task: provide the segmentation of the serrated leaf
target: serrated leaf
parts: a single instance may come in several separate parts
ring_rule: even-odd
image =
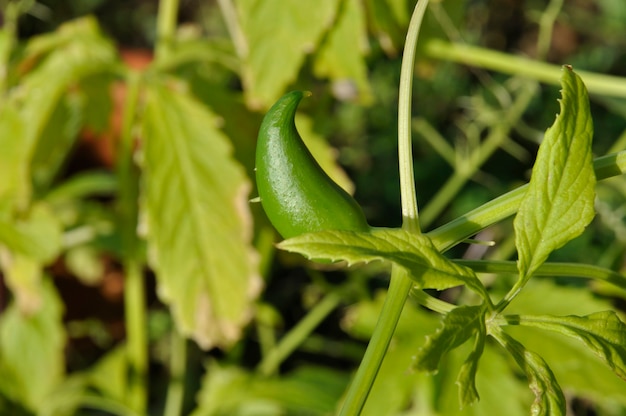
[[[562,97],[560,101],[561,111],[552,127],[547,130],[539,150],[527,192],[522,200],[514,222],[517,249],[519,254],[518,268],[521,281],[528,279],[547,258],[551,252],[581,234],[594,216],[595,178],[592,159],[591,144],[593,129],[586,90],[582,80],[568,67],[564,67],[562,79]]]
[[[456,383],[459,389],[459,401],[461,409],[476,402],[480,399],[476,386],[476,376],[479,362],[484,350],[486,338],[485,316],[483,314],[478,322],[475,342],[472,351],[468,356],[461,368],[457,377]]]
[[[340,9],[339,15],[331,31],[318,51],[315,59],[314,70],[318,77],[327,77],[333,80],[335,84],[334,93],[340,98],[356,99],[365,104],[371,103],[372,95],[367,76],[367,68],[364,56],[368,48],[367,42],[366,21],[364,7],[359,0],[346,0]]]
[[[505,333],[501,332],[497,336],[498,340],[507,350],[513,357],[517,363],[525,372],[529,382],[529,386],[531,390],[535,395],[535,399],[531,407],[531,415],[536,416],[561,416],[565,415],[566,403],[563,393],[552,371],[540,355],[528,350],[520,343]]]
[[[507,321],[520,325],[529,326],[556,332],[578,340],[582,342],[599,357],[621,378],[626,380],[626,326],[613,311],[603,311],[584,316],[551,316],[547,315],[541,316],[506,316]]]
[[[228,346],[239,339],[242,327],[249,320],[251,303],[260,290],[261,283],[257,268],[257,257],[251,246],[251,219],[248,203],[250,184],[242,168],[232,157],[232,149],[228,141],[216,127],[216,117],[206,108],[186,94],[156,84],[150,86],[146,92],[146,107],[143,125],[145,145],[144,208],[146,213],[150,262],[157,274],[160,297],[170,305],[180,332],[194,338],[201,347]]]
[[[235,40],[242,62],[242,77],[245,87],[246,100],[251,108],[269,107],[282,93],[287,86],[295,80],[307,54],[315,50],[323,34],[331,27],[338,8],[338,3],[334,0],[319,0],[314,3],[288,2],[281,0],[244,0],[236,2],[238,15],[243,36]]]
[[[62,322],[63,305],[50,280],[44,280],[42,295],[42,307],[32,315],[23,314],[15,304],[11,304],[3,313],[0,319],[0,371],[2,375],[0,379],[0,395],[10,398],[35,412],[46,408],[46,398],[62,380],[65,365],[64,354],[65,335]]]
[[[333,261],[343,260],[349,264],[364,263],[377,260],[387,261],[396,264],[409,272],[409,277],[414,280],[419,288],[429,288],[441,290],[465,284],[485,298],[487,294],[481,283],[471,269],[457,265],[442,255],[426,235],[413,233],[399,229],[375,229],[368,233],[363,233],[347,231],[326,231],[301,235],[281,242],[278,247],[287,251],[296,252],[313,259],[329,259]]]
[[[428,336],[425,344],[419,350],[414,359],[414,368],[431,373],[435,373],[444,354],[466,342],[473,334],[483,332],[485,313],[485,308],[478,306],[460,306],[447,313],[443,319],[442,326],[432,335]]]

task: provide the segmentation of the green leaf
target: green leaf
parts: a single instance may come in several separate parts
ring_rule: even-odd
[[[64,24],[57,32],[31,39],[24,52],[25,59],[20,63],[21,71],[18,85],[10,89],[0,113],[0,176],[7,179],[0,186],[0,213],[16,209],[25,209],[31,196],[31,166],[35,169],[35,180],[46,182],[57,170],[80,126],[74,92],[68,94],[68,88],[89,75],[109,71],[116,62],[116,53],[112,43],[102,36],[94,19],[86,18]],[[32,161],[34,153],[39,155]],[[42,148],[37,150],[41,140]]]
[[[15,105],[5,103],[0,108],[0,153],[0,177],[5,179],[0,181],[0,218],[10,213],[14,207],[24,208],[30,198],[31,186],[28,169],[29,165],[28,153],[29,147],[22,138],[26,128]]]
[[[216,117],[205,107],[187,95],[156,83],[146,90],[146,105],[143,127],[145,149],[144,206],[147,222],[149,261],[156,272],[162,299],[170,305],[178,327],[182,334],[193,337],[201,347],[228,346],[239,339],[242,327],[249,320],[251,303],[260,290],[261,283],[257,268],[257,257],[251,246],[251,218],[248,202],[250,184],[242,168],[232,157],[232,149],[228,141],[216,127]]]
[[[124,403],[127,397],[128,379],[127,375],[129,371],[127,352],[125,344],[122,344],[109,351],[92,366],[87,374],[89,385],[95,388],[106,397],[117,400],[118,401]]]
[[[340,98],[356,99],[365,104],[371,103],[373,99],[367,76],[367,68],[364,55],[368,50],[365,13],[363,6],[359,0],[345,0],[342,5],[337,19],[331,31],[318,51],[315,59],[314,70],[318,77],[327,77],[333,80],[335,84],[334,93]]]
[[[459,401],[461,409],[476,402],[480,399],[476,386],[476,376],[478,369],[478,364],[483,353],[486,339],[486,327],[483,315],[478,323],[478,329],[472,351],[467,358],[461,367],[456,382],[459,388]]]
[[[539,328],[556,332],[573,338],[582,342],[599,357],[621,378],[626,380],[626,326],[613,311],[603,311],[584,316],[566,316],[562,317],[546,315],[542,316],[521,316],[517,315],[504,317],[508,323]]]
[[[560,416],[565,415],[566,403],[563,393],[553,373],[541,356],[533,352],[528,350],[520,343],[505,333],[500,331],[494,336],[506,349],[513,357],[517,363],[525,372],[529,382],[529,387],[536,397],[531,407],[531,414],[534,416]]]
[[[82,100],[76,92],[72,91],[67,93],[64,97],[60,98],[56,106],[52,111],[39,137],[30,161],[31,176],[36,188],[35,192],[47,190],[57,175],[71,151],[82,125],[83,119]]]
[[[245,372],[242,368],[222,365],[216,362],[211,362],[207,369],[198,398],[198,406],[191,416],[230,415],[272,415],[287,414],[313,416],[331,414],[349,380],[346,374],[321,367],[305,367],[299,368],[279,378],[264,378]]]
[[[379,260],[388,261],[406,269],[419,288],[429,288],[441,290],[465,284],[487,300],[488,296],[482,284],[470,269],[457,265],[442,255],[427,236],[420,234],[416,234],[400,229],[375,229],[368,233],[363,233],[347,231],[328,231],[306,234],[285,240],[278,244],[279,248],[292,252],[296,252],[313,259],[329,259],[333,261],[343,260],[350,264]]]
[[[626,406],[626,395],[624,395],[624,381],[616,376],[607,365],[600,360],[594,353],[583,344],[574,339],[556,333],[525,326],[514,325],[506,328],[507,332],[525,345],[530,350],[539,351],[557,377],[562,388],[580,397],[584,397],[596,403],[618,402]],[[560,316],[578,314],[592,314],[599,310],[605,310],[612,307],[611,301],[594,296],[587,287],[560,286],[548,280],[532,279],[507,309],[510,313],[520,315],[555,315]]]
[[[445,316],[442,323],[442,327],[437,330],[435,334],[428,336],[425,344],[419,350],[414,359],[414,368],[431,373],[436,373],[443,355],[466,342],[474,333],[485,333],[484,326],[485,312],[485,308],[478,306],[461,306],[454,309]]]
[[[547,130],[539,150],[527,192],[523,198],[514,221],[516,244],[519,254],[518,267],[521,281],[527,280],[548,257],[551,252],[581,234],[594,216],[595,178],[592,160],[591,143],[593,129],[586,90],[582,80],[568,67],[564,67],[562,79],[562,97],[560,101],[561,111],[552,127]]]
[[[236,4],[242,35],[234,38],[237,51],[243,62],[242,73],[247,102],[252,108],[268,107],[281,95],[286,87],[295,81],[307,54],[311,53],[317,46],[325,32],[331,27],[338,8],[338,3],[334,0],[319,0],[314,3],[288,2],[281,0],[240,0]]]
[[[63,305],[50,280],[44,280],[42,287],[42,307],[32,315],[24,314],[15,304],[11,304],[0,317],[0,374],[0,394],[22,404],[33,411],[46,409],[47,397],[62,380],[65,364],[64,355],[65,335],[62,322]]]
[[[20,103],[20,112],[26,126],[23,139],[30,146],[35,147],[50,117],[69,86],[88,76],[110,71],[117,62],[117,55],[113,44],[101,34],[94,18],[83,18],[66,23],[55,32],[32,40],[26,48],[26,54],[31,61],[41,61],[33,70],[23,77],[19,88],[12,97]]]
[[[32,207],[26,218],[12,221],[6,221],[0,220],[0,243],[5,246],[12,252],[29,257],[43,264],[49,263],[56,258],[61,249],[62,241],[62,229],[58,218],[45,204],[37,204]]]

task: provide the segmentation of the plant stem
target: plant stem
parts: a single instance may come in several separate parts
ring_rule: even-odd
[[[355,416],[360,414],[364,406],[388,347],[403,309],[409,291],[413,285],[403,269],[395,266],[392,269],[392,275],[386,299],[365,354],[349,389],[339,416]]]
[[[130,369],[129,376],[128,403],[137,413],[145,413],[147,400],[147,346],[145,296],[145,292],[138,238],[136,234],[138,211],[138,176],[133,163],[133,136],[132,131],[139,93],[141,79],[139,74],[131,72],[127,77],[128,88],[123,116],[123,121],[117,165],[117,174],[119,186],[119,212],[120,218],[119,227],[121,235],[123,256],[122,261],[125,272],[125,281],[124,296],[128,359]]]
[[[528,185],[524,185],[498,197],[454,220],[428,233],[428,235],[439,250],[445,251],[485,228],[515,214],[524,195]],[[594,160],[594,169],[597,180],[606,179],[610,177],[626,174],[626,151],[603,156]]]
[[[157,40],[155,53],[157,62],[162,62],[166,60],[173,47],[177,22],[177,13],[179,4],[179,0],[160,0],[157,19]]]
[[[331,292],[310,310],[306,317],[299,321],[297,325],[286,335],[279,342],[264,358],[257,367],[257,371],[264,376],[269,376],[275,374],[281,364],[313,331],[339,304],[342,298],[338,292]]]
[[[124,262],[125,276],[124,297],[127,346],[128,350],[129,374],[128,403],[131,408],[141,414],[145,412],[147,401],[147,345],[145,299],[145,289],[143,277],[139,263],[133,259],[126,259]]]
[[[411,108],[412,86],[416,48],[419,32],[425,11],[428,5],[428,0],[423,0],[418,2],[415,8],[408,28],[402,62],[399,91],[398,118],[398,141],[399,167],[403,228],[416,233],[421,233],[419,219],[415,186],[412,153],[411,128]],[[340,415],[349,416],[360,414],[375,380],[394,332],[410,290],[413,284],[403,269],[393,265],[391,273],[390,286],[380,315],[362,361],[348,390]]]
[[[186,340],[174,327],[170,335],[170,374],[164,411],[163,416],[177,416],[181,414],[182,410],[182,405],[184,397],[184,382],[186,367],[187,347]]]
[[[427,0],[418,2],[411,19],[407,33],[401,69],[398,105],[398,140],[399,174],[401,193],[401,201],[403,224],[403,228],[413,232],[420,233],[419,217],[415,185],[412,152],[412,117],[411,113],[412,89],[416,47],[421,24],[428,2]]]
[[[468,45],[452,43],[436,39],[431,39],[426,42],[424,50],[426,55],[430,57],[488,69],[508,74],[526,77],[554,85],[560,85],[562,70],[561,66],[549,64],[522,57]],[[626,97],[626,78],[576,70],[577,74],[582,78],[590,94],[594,94],[618,97]]]

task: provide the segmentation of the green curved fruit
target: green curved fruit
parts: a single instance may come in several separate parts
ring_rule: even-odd
[[[369,227],[361,208],[352,197],[328,177],[311,154],[297,132],[294,121],[296,110],[302,98],[311,94],[295,90],[287,94],[277,101],[265,116],[261,125],[258,137],[256,153],[256,179],[258,191],[263,208],[272,224],[284,238],[290,238],[301,234],[325,230],[339,230],[368,231]]]

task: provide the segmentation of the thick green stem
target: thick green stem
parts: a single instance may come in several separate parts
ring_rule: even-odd
[[[361,363],[350,387],[340,413],[341,416],[355,416],[360,414],[364,406],[388,347],[403,309],[409,291],[414,284],[402,269],[394,266],[387,296],[373,334]]]
[[[296,326],[286,335],[280,341],[264,358],[258,366],[257,371],[264,376],[269,376],[275,373],[284,359],[290,355],[313,331],[339,304],[342,298],[339,293],[332,292],[327,295],[317,304],[309,312],[304,319],[300,320]]]
[[[428,235],[439,250],[445,251],[485,228],[515,214],[524,195],[528,185],[524,185],[483,205],[428,233]],[[606,179],[613,176],[621,175],[626,173],[626,150],[618,153],[604,156],[594,160],[594,171],[598,180]]]
[[[139,241],[136,233],[138,212],[138,175],[133,162],[133,125],[137,104],[140,86],[140,75],[135,73],[130,73],[127,78],[128,89],[124,110],[117,169],[117,174],[119,186],[119,202],[120,228],[123,255],[122,262],[125,272],[125,285],[124,296],[128,359],[130,369],[129,374],[128,403],[134,410],[140,413],[145,413],[147,400],[147,346],[145,296],[145,290],[139,246]]]
[[[417,42],[422,20],[429,0],[422,0],[416,5],[408,28],[402,62],[399,93],[398,137],[399,167],[403,228],[416,233],[421,233],[419,219],[415,186],[412,153],[411,126],[411,105],[413,74]],[[409,292],[413,284],[402,268],[392,266],[390,285],[385,302],[362,362],[349,389],[340,414],[344,416],[358,415],[362,410],[384,358]]]

